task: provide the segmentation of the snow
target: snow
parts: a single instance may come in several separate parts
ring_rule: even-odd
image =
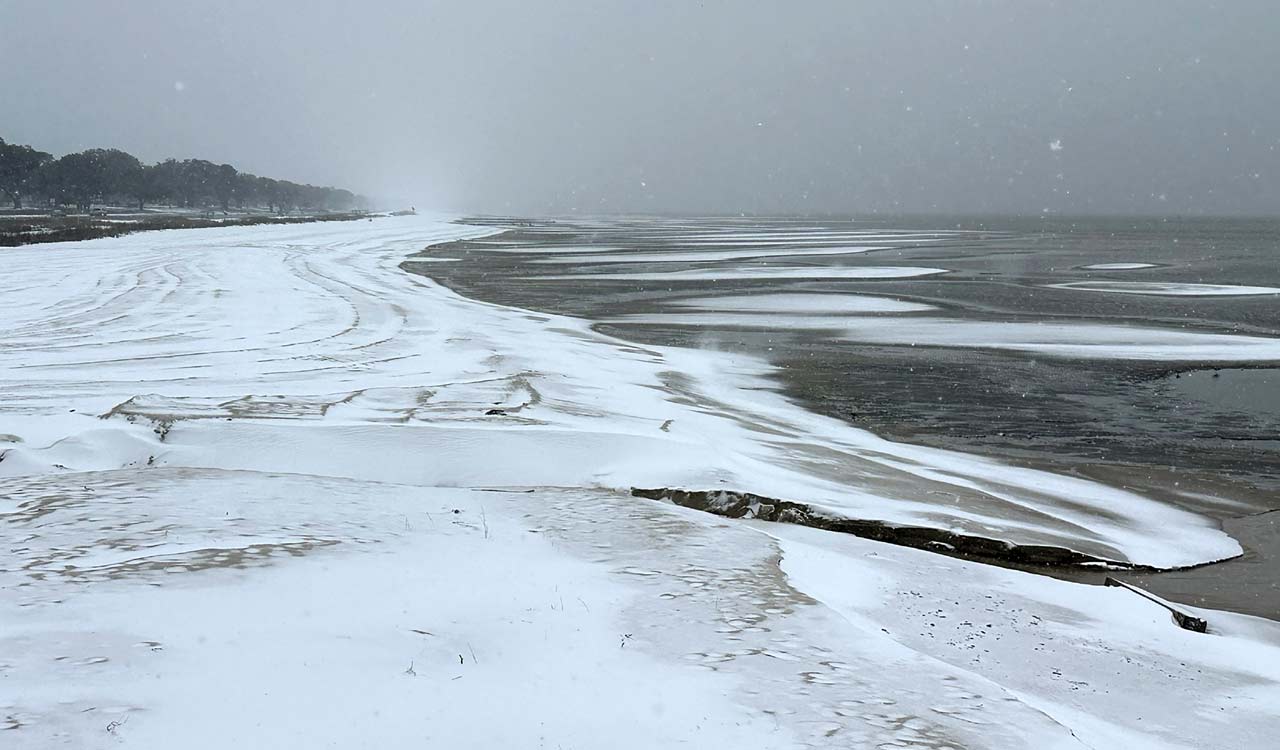
[[[1138,270],[1157,267],[1156,264],[1136,262],[1118,262],[1114,263],[1104,263],[1081,266],[1080,268],[1087,270],[1110,270],[1114,271],[1133,270]]]
[[[1125,325],[1058,322],[977,321],[927,317],[898,318],[894,317],[859,318],[831,315],[790,315],[783,317],[762,313],[717,312],[640,314],[617,317],[612,322],[672,326],[826,330],[850,341],[876,344],[1027,351],[1054,357],[1185,362],[1280,362],[1280,338]]]
[[[1280,288],[1238,285],[1165,282],[1097,281],[1071,282],[1049,285],[1054,288],[1101,292],[1170,296],[1239,296],[1280,294]]]
[[[1237,555],[1241,548],[1209,520],[1119,488],[953,452],[895,443],[800,409],[772,390],[766,362],[721,353],[638,346],[599,334],[583,321],[471,301],[397,267],[407,255],[433,243],[490,232],[421,215],[357,223],[182,230],[6,250],[6,292],[0,296],[0,479],[6,555],[0,562],[0,716],[7,747],[445,746],[780,747],[893,743],[958,747],[1073,747],[1185,737],[1187,746],[1273,736],[1276,624],[1210,611],[1211,635],[1188,635],[1118,592],[962,563],[921,551],[799,529],[733,521],[629,496],[629,486],[722,487],[805,501],[835,514],[941,528],[1164,567]],[[924,607],[900,607],[885,592],[915,590],[931,608],[979,606],[995,590],[1018,602],[994,628],[983,666],[960,661],[953,646],[902,627]],[[1090,692],[1063,691],[1037,647],[1089,671]],[[1172,700],[1154,681],[1188,663]],[[1025,636],[1031,612],[1043,623],[1034,646]]]
[[[518,243],[503,242],[493,246],[487,246],[484,241],[472,241],[468,247],[468,252],[537,254],[596,254],[621,251],[627,248],[599,245],[577,246],[570,245],[555,245],[540,243],[523,245]]]
[[[888,249],[884,246],[852,246],[820,247],[799,247],[773,246],[767,249],[749,250],[732,250],[709,252],[676,251],[666,252],[636,252],[595,255],[572,255],[568,257],[541,259],[533,262],[544,264],[659,262],[700,262],[773,257],[850,255]]]
[[[917,277],[948,273],[946,269],[924,267],[878,266],[849,267],[843,266],[802,266],[762,265],[755,266],[696,269],[665,272],[616,273],[590,274],[589,278],[601,280],[668,281],[688,281],[750,279],[876,279]],[[559,280],[588,278],[582,276],[549,276],[530,277],[536,279]]]
[[[869,295],[786,293],[779,294],[728,295],[715,297],[676,300],[670,305],[710,311],[760,313],[805,313],[832,314],[903,313],[936,310],[934,306]]]
[[[747,246],[765,244],[777,245],[814,244],[837,242],[895,242],[916,243],[933,242],[965,234],[956,231],[936,232],[893,232],[802,230],[795,231],[779,230],[778,231],[746,232],[717,231],[709,233],[693,231],[679,233],[678,239],[681,244],[700,245],[730,245]]]
[[[793,583],[862,629],[861,637],[927,652],[945,664],[1004,688],[1010,695],[1070,728],[1085,747],[1165,748],[1254,747],[1262,743],[1257,727],[1274,724],[1273,707],[1280,698],[1280,639],[1274,622],[1209,613],[1221,626],[1203,635],[1172,627],[1169,612],[1122,588],[1090,588],[1052,579],[1033,581],[1017,572],[941,557],[925,560],[900,548],[887,549],[864,540],[785,525],[768,525],[760,529],[781,542],[784,570]],[[1109,678],[1119,673],[1142,689],[1117,691]],[[955,596],[957,580],[981,594]],[[849,580],[867,581],[866,587],[849,587]]]
[[[57,479],[19,483],[18,492],[80,494],[72,508],[100,516],[90,520],[58,505],[31,544],[56,582],[28,584],[5,609],[6,680],[0,692],[5,714],[24,724],[5,747],[112,747],[118,739],[139,747],[221,748],[243,745],[282,747],[538,746],[591,746],[603,736],[622,747],[649,748],[696,737],[719,746],[785,747],[774,722],[723,697],[736,687],[734,680],[703,671],[676,669],[647,652],[643,643],[618,646],[627,628],[616,616],[633,598],[606,565],[582,563],[555,552],[552,543],[520,526],[517,513],[486,513],[484,494],[294,476],[159,469],[134,478],[111,472],[77,477],[92,493]],[[253,544],[228,555],[173,554],[166,566],[145,565],[152,540],[185,538],[233,543],[236,529],[249,530]],[[98,547],[137,547],[130,562],[85,569],[77,555],[90,539]],[[6,583],[23,578],[8,570]]]

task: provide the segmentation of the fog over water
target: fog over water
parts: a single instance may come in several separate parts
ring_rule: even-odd
[[[146,160],[202,156],[258,173],[405,197],[424,207],[507,212],[907,212],[1269,214],[1280,213],[1280,99],[1273,88],[1280,68],[1280,8],[1271,0],[1219,2],[821,2],[476,2],[216,2],[43,3],[0,0],[0,137],[59,154],[92,146],[120,147]]]

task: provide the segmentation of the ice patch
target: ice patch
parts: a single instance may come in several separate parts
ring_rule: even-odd
[[[615,318],[612,322],[672,326],[829,330],[850,341],[894,345],[1017,350],[1059,357],[1192,362],[1280,361],[1280,338],[1189,331],[1135,326],[1065,323],[991,322],[938,318],[852,318],[844,316],[792,315],[783,317],[759,312],[640,314]]]
[[[1252,286],[1167,282],[1096,281],[1071,282],[1048,285],[1054,288],[1101,292],[1165,296],[1240,296],[1280,294],[1280,288]]]
[[[926,267],[882,266],[847,267],[841,266],[782,266],[760,265],[718,269],[692,269],[680,271],[644,273],[585,274],[565,276],[536,276],[530,278],[552,280],[575,280],[585,282],[592,280],[679,281],[690,281],[752,279],[861,279],[865,280],[920,277],[948,273],[946,269]]]
[[[468,243],[467,252],[523,254],[596,254],[610,252],[623,251],[627,249],[622,247],[612,247],[601,245],[573,246],[564,246],[549,244],[512,245],[508,243],[495,243],[491,244],[480,241],[472,241]]]
[[[882,297],[867,295],[790,293],[783,294],[728,295],[724,296],[675,300],[670,305],[708,311],[764,313],[866,314],[871,313],[905,313],[935,310],[934,306]]]
[[[681,251],[616,253],[604,255],[573,255],[569,257],[542,259],[532,262],[544,264],[604,263],[634,263],[699,262],[774,257],[783,258],[797,256],[829,256],[850,255],[888,249],[884,246],[793,247],[778,245],[766,249],[750,250],[731,250],[712,252]]]
[[[1086,265],[1080,267],[1081,269],[1088,270],[1121,271],[1124,270],[1137,270],[1157,267],[1157,264],[1134,262],[1119,262],[1115,263],[1105,263]]]
[[[778,232],[776,233],[715,233],[703,235],[691,234],[673,236],[671,240],[686,244],[700,246],[756,246],[770,244],[800,245],[839,242],[865,242],[924,243],[940,241],[951,235],[947,233],[902,233],[848,232]]]

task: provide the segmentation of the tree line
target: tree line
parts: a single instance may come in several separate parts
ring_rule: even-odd
[[[91,149],[57,158],[26,145],[8,144],[0,137],[0,191],[16,210],[22,208],[24,201],[47,207],[75,206],[79,211],[89,211],[94,204],[133,205],[140,210],[151,204],[190,208],[219,208],[224,211],[259,207],[281,214],[294,210],[319,211],[344,211],[369,208],[369,199],[344,189],[295,183],[241,172],[232,166],[199,159],[169,160],[147,165],[132,155],[117,149]]]

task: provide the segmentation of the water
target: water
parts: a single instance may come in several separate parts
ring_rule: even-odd
[[[1166,378],[1164,384],[1170,397],[1183,401],[1188,401],[1226,413],[1234,413],[1235,418],[1246,422],[1255,419],[1263,419],[1273,425],[1280,425],[1280,369],[1260,369],[1227,368],[1176,373],[1172,378]]]
[[[1270,616],[1280,615],[1280,595],[1272,584],[1279,541],[1273,523],[1253,520],[1279,505],[1280,466],[1280,294],[1280,226],[1275,220],[987,219],[956,220],[892,218],[870,220],[642,218],[512,226],[501,236],[431,248],[423,258],[465,260],[407,265],[470,297],[595,320],[608,333],[642,343],[715,348],[764,356],[777,365],[784,393],[807,407],[895,439],[972,452],[1121,485],[1216,518],[1249,549],[1242,560],[1143,581],[1168,596]]]

